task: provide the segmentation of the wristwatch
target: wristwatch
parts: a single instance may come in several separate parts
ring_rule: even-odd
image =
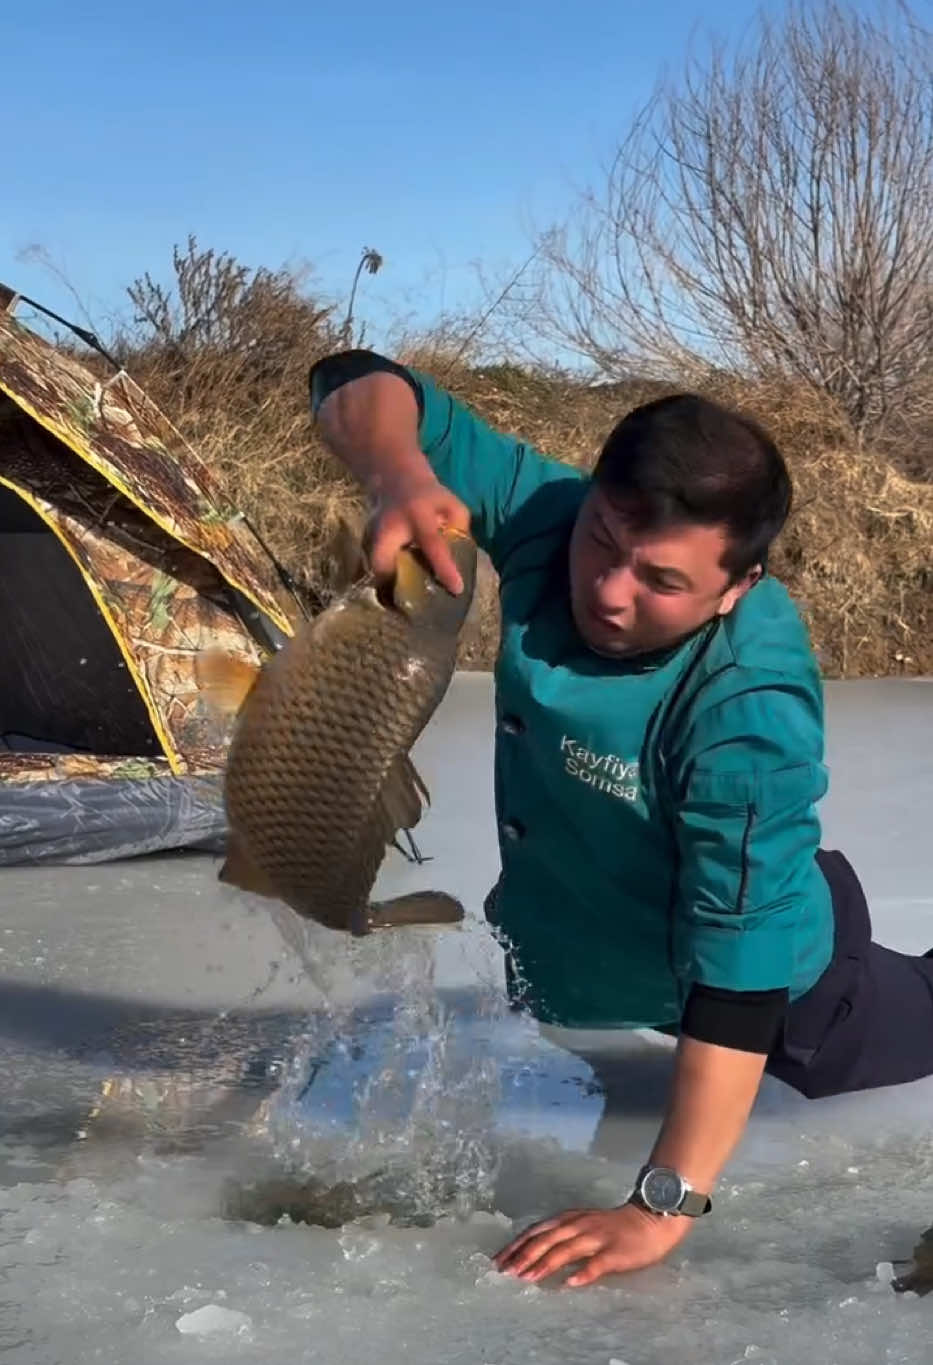
[[[639,1171],[631,1198],[646,1209],[665,1216],[680,1215],[699,1217],[709,1212],[712,1206],[711,1197],[694,1191],[691,1185],[673,1168],[647,1164]]]

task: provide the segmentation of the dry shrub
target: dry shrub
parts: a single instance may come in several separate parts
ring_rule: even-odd
[[[825,394],[786,381],[745,383],[724,377],[706,387],[710,395],[758,418],[771,432],[788,459],[795,488],[795,505],[786,527],[776,545],[771,569],[790,589],[806,620],[825,675],[837,678],[933,672],[933,484],[907,477],[877,450],[860,444],[845,414]]]
[[[313,434],[308,402],[308,371],[313,361],[336,347],[339,333],[330,308],[304,293],[304,280],[293,271],[249,270],[227,255],[200,249],[191,238],[186,252],[174,252],[174,286],[171,292],[144,276],[129,291],[137,312],[137,333],[120,338],[117,352],[124,364],[221,478],[235,503],[246,513],[274,554],[315,602],[338,570],[331,551],[345,510],[359,500],[356,487]]]

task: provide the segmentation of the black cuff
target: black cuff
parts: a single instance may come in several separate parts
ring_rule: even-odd
[[[346,383],[373,373],[382,372],[391,373],[406,381],[413,392],[417,401],[420,421],[424,412],[423,397],[420,386],[407,369],[381,354],[365,349],[351,349],[324,356],[311,366],[308,379],[311,411],[315,416],[324,399],[331,393]]]
[[[789,988],[741,992],[694,983],[688,995],[681,1023],[681,1032],[699,1041],[754,1053],[770,1054],[789,1003]]]

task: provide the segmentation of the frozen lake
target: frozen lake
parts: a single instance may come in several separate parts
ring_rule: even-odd
[[[670,1067],[670,1043],[652,1034],[625,1038],[617,1090],[604,1099],[586,1065],[503,1006],[499,955],[481,920],[481,902],[497,872],[492,805],[492,699],[487,675],[460,675],[414,754],[434,800],[417,838],[432,861],[417,869],[391,854],[376,892],[436,885],[464,897],[470,917],[464,928],[354,943],[309,931],[310,974],[287,947],[264,905],[220,887],[209,856],[162,857],[109,866],[0,871],[0,1353],[16,1365],[221,1361],[401,1365],[727,1365],[748,1359],[762,1365],[927,1365],[933,1333],[933,1299],[897,1295],[875,1274],[878,1263],[906,1257],[933,1219],[933,1082],[813,1103],[766,1079],[746,1139],[721,1180],[712,1213],[662,1266],[580,1290],[522,1285],[493,1271],[489,1258],[522,1224],[566,1207],[622,1200],[657,1128]],[[933,946],[933,681],[828,684],[829,797],[823,806],[824,844],[847,852],[867,889],[879,939],[892,947],[921,951]],[[341,1228],[274,1220],[293,1190],[314,1178]]]

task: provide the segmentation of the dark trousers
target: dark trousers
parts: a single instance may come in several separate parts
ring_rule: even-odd
[[[831,890],[835,916],[835,940],[832,960],[815,987],[790,1005],[780,1036],[766,1064],[766,1071],[811,1099],[905,1083],[933,1074],[933,956],[917,957],[899,953],[873,942],[868,904],[854,869],[841,852],[820,850],[816,857]]]

